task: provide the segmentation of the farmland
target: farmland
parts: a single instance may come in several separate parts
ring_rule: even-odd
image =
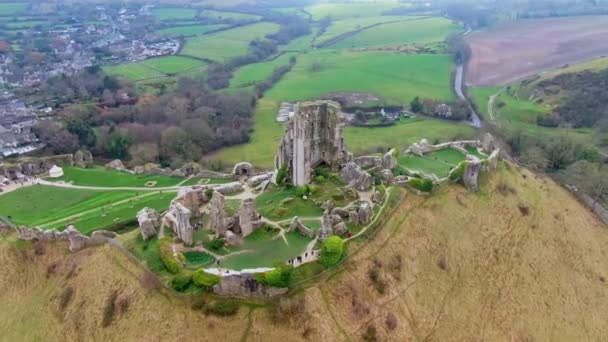
[[[235,71],[230,83],[230,88],[241,88],[248,87],[265,80],[271,75],[274,69],[289,63],[290,58],[295,56],[295,53],[286,53],[271,61],[259,63],[250,64],[240,68]]]
[[[258,23],[216,33],[187,39],[184,47],[181,53],[182,55],[191,56],[218,61],[224,61],[234,57],[245,55],[248,50],[249,42],[257,38],[261,38],[268,34],[274,33],[279,29],[277,24],[263,22],[265,23]]]
[[[251,14],[235,12],[220,11],[210,10],[205,10],[201,12],[201,16],[214,19],[221,20],[245,21],[253,21],[261,19],[261,16]]]
[[[24,12],[27,9],[28,5],[27,3],[0,3],[0,15],[5,16],[15,15],[15,14]]]
[[[150,68],[140,63],[127,63],[114,66],[106,66],[103,68],[105,72],[111,75],[115,75],[124,77],[131,80],[140,80],[161,77],[166,76],[159,71]]]
[[[344,52],[320,51],[300,56],[296,65],[288,75],[272,89],[267,93],[268,97],[278,101],[292,101],[313,99],[325,93],[358,91],[371,93],[382,98],[383,103],[395,105],[402,105],[421,95],[432,98],[449,100],[454,98],[450,86],[450,77],[453,66],[450,56],[436,55],[409,55],[369,52]]]
[[[385,24],[373,27],[362,31],[352,36],[331,45],[332,48],[362,48],[384,46],[390,46],[408,44],[422,44],[442,42],[446,39],[448,35],[457,32],[462,29],[457,25],[453,24],[449,19],[433,17],[432,18],[416,19]]]
[[[194,9],[182,8],[156,8],[151,11],[155,17],[160,20],[166,20],[187,19],[191,19],[195,17],[198,11]]]
[[[164,37],[171,36],[193,36],[207,33],[209,32],[227,27],[227,25],[221,24],[217,24],[213,25],[193,25],[177,26],[163,29],[156,31],[157,34]]]
[[[119,75],[135,81],[162,77],[201,67],[206,64],[202,61],[183,56],[165,56],[146,60],[141,62],[127,63],[114,66],[108,66],[104,67],[104,70],[111,75]]]
[[[588,60],[608,54],[608,42],[605,38],[608,34],[608,16],[578,17],[523,20],[514,23],[502,24],[486,30],[469,35],[467,39],[471,46],[472,52],[472,57],[469,62],[467,76],[467,83],[474,86],[504,85],[551,68],[556,68],[566,64]]]
[[[389,22],[396,21],[410,20],[417,17],[384,16],[374,16],[372,17],[353,18],[333,21],[323,34],[316,39],[316,44],[320,44],[346,33],[359,30],[368,26]]]
[[[354,18],[378,16],[382,15],[384,12],[400,6],[396,3],[326,3],[324,4],[319,4],[304,8],[306,11],[311,14],[314,20],[319,20],[328,16],[335,20],[350,18]]]

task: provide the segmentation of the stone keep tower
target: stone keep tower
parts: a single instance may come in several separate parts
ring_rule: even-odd
[[[333,170],[337,170],[342,163],[346,162],[348,156],[342,135],[343,120],[339,113],[341,108],[337,102],[324,100],[320,101],[299,103],[296,107],[294,116],[288,122],[285,133],[280,143],[278,151],[275,157],[275,169],[277,170],[285,165],[293,185],[300,186],[310,183],[315,167],[324,164]]]

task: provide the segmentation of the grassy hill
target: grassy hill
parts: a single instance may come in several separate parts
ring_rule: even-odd
[[[516,341],[549,340],[555,341],[602,340],[608,333],[604,318],[608,308],[608,260],[605,247],[608,242],[608,231],[592,214],[552,181],[511,165],[482,181],[482,191],[477,194],[468,193],[460,186],[445,187],[431,197],[423,198],[409,195],[370,242],[349,246],[350,258],[340,271],[297,294],[291,301],[299,301],[298,309],[280,311],[276,316],[268,305],[243,305],[234,317],[207,316],[190,308],[195,299],[153,289],[140,268],[109,245],[68,255],[65,245],[56,244],[33,248],[27,243],[15,243],[10,235],[0,236],[0,258],[3,268],[0,278],[1,293],[0,330],[6,340],[148,340],[264,341],[275,340],[360,340],[363,335],[375,335],[378,340],[467,340]]]

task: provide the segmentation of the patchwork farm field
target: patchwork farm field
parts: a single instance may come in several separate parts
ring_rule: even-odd
[[[481,32],[471,34],[466,37],[472,49],[472,57],[468,63],[467,83],[473,86],[505,85],[514,81],[540,72],[545,70],[559,67],[565,64],[574,63],[604,56],[608,54],[608,22],[608,16],[582,16],[577,17],[520,20],[515,23],[501,24]]]
[[[211,18],[221,20],[225,20],[227,19],[235,21],[251,21],[260,20],[262,17],[258,15],[244,13],[234,12],[221,11],[209,10],[205,10],[201,12],[201,16],[208,18]]]
[[[182,55],[198,57],[218,61],[222,61],[239,56],[245,55],[248,50],[249,42],[257,38],[263,38],[265,35],[278,32],[278,24],[262,22],[212,34],[187,39],[184,47],[181,52]]]
[[[191,19],[195,17],[198,11],[194,9],[182,8],[156,8],[151,11],[155,17],[160,20],[166,20],[187,19]]]
[[[163,29],[156,31],[157,34],[164,37],[171,36],[192,36],[204,34],[212,31],[227,27],[227,25],[221,24],[215,24],[213,25],[193,25],[179,26],[168,28]]]
[[[399,3],[325,3],[311,6],[305,8],[305,11],[311,14],[314,20],[319,20],[329,16],[333,19],[336,20],[347,18],[354,18],[378,16],[391,9],[399,7]]]
[[[140,62],[128,63],[112,66],[107,66],[103,68],[108,74],[122,76],[131,80],[138,81],[142,80],[162,77],[202,67],[206,65],[206,63],[200,60],[183,56],[175,55],[177,56],[168,56],[149,59]]]
[[[368,26],[389,22],[409,20],[420,17],[406,16],[374,16],[372,17],[351,18],[333,21],[321,36],[317,37],[316,44],[319,45],[330,40],[346,33],[362,29]]]
[[[121,76],[134,81],[162,77],[166,75],[158,71],[150,68],[140,63],[128,63],[112,66],[104,66],[103,70],[110,75]]]
[[[450,84],[450,78],[454,63],[448,55],[411,55],[377,52],[351,52],[319,51],[300,56],[293,70],[289,73],[266,94],[270,98],[277,101],[287,101],[310,100],[324,94],[335,92],[367,92],[380,97],[383,104],[400,105],[408,103],[416,96],[423,96],[436,99],[450,100],[454,98]]]
[[[451,34],[462,30],[461,26],[453,24],[451,20],[444,18],[433,17],[429,18],[415,19],[379,25],[362,31],[348,38],[341,40],[329,47],[334,48],[342,49],[349,48],[361,48],[385,46],[391,46],[407,44],[422,44],[442,42]]]
[[[265,80],[270,77],[275,68],[288,64],[291,57],[296,56],[296,53],[286,53],[271,61],[246,65],[238,69],[233,73],[233,77],[230,81],[230,88],[240,88],[249,87]]]

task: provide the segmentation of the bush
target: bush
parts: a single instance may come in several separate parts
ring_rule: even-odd
[[[408,184],[414,188],[423,192],[431,192],[433,188],[433,184],[432,180],[426,178],[420,179],[422,178],[413,178],[408,181]]]
[[[206,305],[203,309],[206,314],[211,314],[219,316],[229,316],[234,315],[238,312],[239,306],[238,302],[231,300],[219,300],[210,305]]]
[[[281,185],[287,178],[288,177],[287,166],[285,163],[282,167],[278,169],[276,177],[276,184]]]
[[[166,268],[170,273],[175,274],[179,273],[183,266],[174,258],[172,247],[171,248],[172,243],[171,238],[164,238],[159,240],[159,244],[160,256],[162,261]]]
[[[288,287],[292,272],[293,268],[292,266],[285,265],[281,264],[277,264],[274,269],[263,274],[263,277],[256,277],[256,280],[262,284],[275,287],[279,287],[283,288]]]
[[[341,259],[344,253],[344,244],[343,240],[339,237],[334,235],[327,238],[322,244],[319,262],[326,267],[330,267],[338,263]]]
[[[297,187],[295,192],[297,197],[301,197],[305,196],[308,192],[308,189],[306,185],[302,186]]]
[[[377,186],[382,184],[382,179],[380,175],[376,174],[375,176],[374,174],[374,185],[376,185]]]
[[[188,270],[183,270],[183,271],[177,274],[171,279],[170,286],[175,290],[179,292],[183,292],[184,291],[188,288],[192,281],[192,274],[193,273]]]
[[[104,306],[102,322],[101,324],[103,328],[108,326],[112,323],[115,313],[115,302],[118,295],[118,291],[114,289],[106,299]]]
[[[461,179],[468,164],[467,162],[461,162],[456,168],[451,171],[449,175],[449,179],[452,181],[458,181]]]
[[[225,243],[224,240],[220,239],[213,239],[215,240],[211,240],[207,245],[207,247],[214,251],[217,251],[223,247]]]
[[[192,274],[192,278],[194,285],[203,288],[207,289],[212,287],[220,282],[221,278],[220,276],[215,275],[205,272],[203,268],[199,268]]]
[[[317,183],[324,183],[326,179],[324,176],[320,175],[314,178],[314,181]]]
[[[386,193],[386,187],[383,185],[378,185],[377,187],[376,185],[376,190],[380,192],[383,197]]]
[[[321,166],[314,169],[316,177],[322,177],[327,178],[329,175],[329,170],[325,167]]]

